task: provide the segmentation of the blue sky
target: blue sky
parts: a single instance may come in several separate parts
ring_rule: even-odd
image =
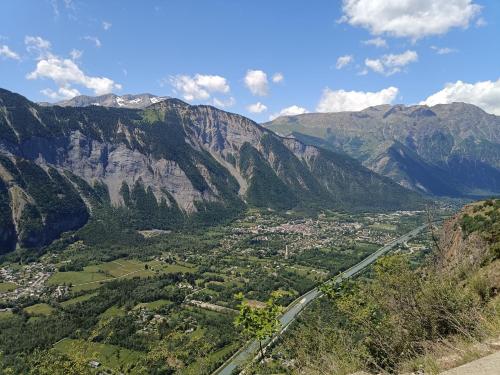
[[[94,95],[112,91],[118,94],[148,92],[153,94],[175,96],[192,103],[207,103],[263,121],[280,114],[320,111],[357,110],[370,105],[385,103],[415,104],[424,101],[429,104],[456,101],[467,101],[478,105],[489,112],[500,114],[500,2],[496,0],[407,0],[403,6],[399,0],[340,0],[336,1],[252,0],[113,1],[81,0],[3,0],[0,5],[0,87],[20,93],[35,101],[56,101],[77,94]]]

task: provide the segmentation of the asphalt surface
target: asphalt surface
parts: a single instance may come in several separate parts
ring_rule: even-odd
[[[352,267],[331,279],[329,283],[339,283],[346,279],[351,278],[363,270],[396,246],[407,241],[419,233],[429,225],[425,224],[420,226],[391,242],[385,245]],[[285,331],[288,327],[298,316],[303,309],[312,301],[323,294],[318,288],[314,288],[301,296],[291,304],[279,319],[282,327],[281,331],[274,338],[263,341],[263,348],[267,346]],[[231,375],[237,368],[256,356],[259,350],[259,344],[257,339],[249,342],[213,373],[213,375]]]

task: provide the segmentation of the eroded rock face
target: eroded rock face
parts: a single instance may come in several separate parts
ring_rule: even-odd
[[[117,144],[95,141],[84,136],[79,130],[71,133],[66,155],[57,166],[63,169],[68,169],[89,182],[99,181],[104,183],[108,188],[111,201],[114,205],[122,205],[123,201],[120,191],[123,182],[132,187],[140,178],[146,187],[151,187],[158,200],[165,195],[163,191],[167,191],[173,196],[180,207],[187,212],[195,211],[194,200],[211,199],[210,193],[204,195],[194,188],[191,182],[184,172],[176,162],[162,158],[158,159],[143,154],[137,150],[131,149],[122,143]]]
[[[449,269],[455,269],[458,265],[463,266],[478,267],[485,258],[488,251],[488,245],[479,232],[472,233],[466,236],[461,227],[461,220],[465,214],[472,214],[473,206],[467,206],[459,213],[458,213],[444,223],[439,234],[439,265],[444,268]]]
[[[82,107],[39,106],[18,95],[0,89],[0,164],[5,172],[0,178],[10,183],[5,200],[12,210],[4,219],[15,226],[18,237],[22,235],[26,244],[43,244],[63,231],[83,225],[92,209],[91,204],[96,195],[107,195],[105,201],[114,206],[125,206],[141,214],[140,222],[149,228],[147,210],[164,210],[155,216],[165,218],[165,205],[173,209],[167,213],[194,214],[217,207],[218,212],[241,210],[245,201],[261,207],[292,209],[298,205],[328,208],[357,209],[407,208],[420,203],[420,197],[371,172],[352,159],[305,144],[295,139],[282,138],[244,117],[207,106],[193,106],[176,99],[159,101],[143,110],[96,106]],[[52,215],[50,206],[45,205],[47,198],[58,215]],[[36,181],[46,184],[38,190]]]

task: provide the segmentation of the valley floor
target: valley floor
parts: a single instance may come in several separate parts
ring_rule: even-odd
[[[11,262],[0,266],[0,349],[6,366],[12,366],[22,353],[51,345],[57,351],[71,357],[74,353],[88,361],[97,361],[104,370],[140,373],[137,364],[151,359],[151,354],[166,344],[171,368],[180,373],[209,373],[243,344],[233,322],[238,303],[234,296],[241,292],[249,299],[265,301],[274,290],[283,290],[289,294],[279,302],[285,305],[314,286],[362,259],[386,243],[425,220],[422,212],[400,212],[351,215],[329,212],[311,218],[253,210],[227,226],[210,228],[192,232],[157,233],[149,231],[145,247],[125,249],[130,255],[124,259],[102,248],[101,253],[81,242],[75,242],[61,252],[49,252],[36,261],[25,265]],[[431,246],[427,235],[422,235],[400,246],[401,251],[413,253],[416,260]],[[36,341],[29,337],[38,331]]]

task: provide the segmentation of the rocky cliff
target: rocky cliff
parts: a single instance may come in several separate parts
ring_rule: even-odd
[[[17,244],[21,246],[39,246],[47,243],[64,231],[74,229],[84,224],[92,213],[92,203],[126,208],[133,217],[139,215],[141,219],[134,222],[136,227],[168,227],[173,216],[202,214],[209,222],[240,211],[247,205],[276,209],[311,208],[354,210],[366,209],[373,210],[417,207],[422,201],[421,197],[368,170],[349,157],[302,143],[296,139],[280,137],[246,118],[207,106],[192,106],[174,98],[161,101],[143,110],[95,106],[74,108],[56,106],[42,107],[6,90],[0,90],[0,171],[2,203],[10,209],[3,212],[3,251],[10,250]]]
[[[441,268],[451,270],[458,266],[469,272],[476,268],[486,265],[500,257],[500,199],[475,202],[466,206],[458,213],[444,223],[439,234],[438,262]],[[497,273],[496,278],[500,277]]]

